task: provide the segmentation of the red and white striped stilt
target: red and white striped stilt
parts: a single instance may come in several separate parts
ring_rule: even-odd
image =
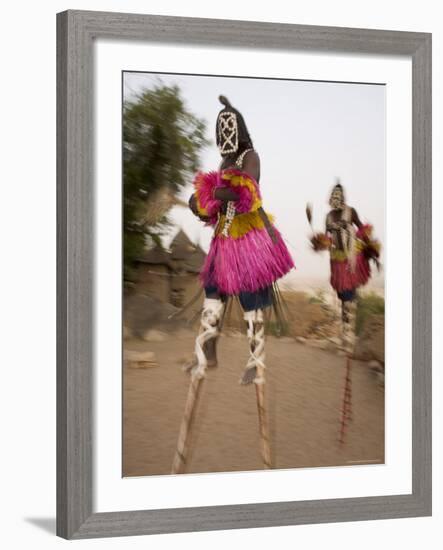
[[[352,367],[352,359],[355,347],[355,332],[356,310],[356,304],[354,300],[347,302],[342,302],[342,319],[343,341],[343,345],[346,355],[345,377],[341,410],[340,425],[339,440],[340,444],[344,444],[348,426],[352,419],[352,379],[351,375]]]

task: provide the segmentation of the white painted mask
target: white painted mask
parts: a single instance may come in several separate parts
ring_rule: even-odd
[[[219,151],[222,155],[235,152],[238,150],[238,126],[237,117],[235,113],[227,111],[220,113],[217,122],[218,144]]]

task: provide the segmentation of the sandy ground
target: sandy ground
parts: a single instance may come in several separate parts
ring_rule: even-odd
[[[384,392],[367,365],[357,361],[353,361],[352,380],[353,420],[349,427],[344,445],[338,444],[339,420],[344,377],[345,359],[336,354],[300,344],[291,339],[268,337],[266,342],[267,368],[267,396],[270,425],[273,464],[275,468],[315,467],[384,462]],[[168,337],[165,341],[149,343],[138,340],[125,341],[125,349],[149,350],[155,352],[158,366],[144,369],[124,368],[124,395],[123,476],[169,475],[190,378],[181,371],[181,364],[193,348],[193,336],[189,334],[178,338]],[[189,473],[256,470],[262,468],[258,430],[258,422],[254,386],[241,386],[238,382],[246,362],[248,352],[246,338],[232,335],[221,337],[219,345],[219,367],[208,371],[197,411],[189,460],[187,469]]]

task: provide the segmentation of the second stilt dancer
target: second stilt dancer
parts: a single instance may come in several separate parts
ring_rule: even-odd
[[[185,470],[191,424],[198,395],[207,367],[217,366],[216,342],[219,335],[223,313],[230,298],[237,297],[243,309],[250,354],[241,382],[245,385],[254,384],[256,388],[262,458],[265,468],[271,468],[271,457],[265,393],[264,312],[272,306],[278,311],[279,299],[276,281],[294,268],[294,263],[280,234],[273,223],[273,219],[262,209],[262,199],[259,186],[260,174],[260,159],[254,148],[243,117],[239,111],[233,107],[225,97],[219,96],[224,107],[217,116],[216,131],[216,140],[222,159],[218,171],[197,174],[194,181],[194,192],[189,202],[191,210],[203,221],[214,228],[214,234],[208,254],[200,275],[200,279],[205,292],[200,331],[196,341],[194,358],[184,367],[191,374],[191,383],[183,417],[172,472],[179,473]]]
[[[312,248],[316,251],[329,250],[331,271],[330,282],[341,302],[342,336],[342,347],[346,354],[346,369],[340,425],[340,442],[344,442],[346,428],[352,417],[351,403],[351,360],[354,354],[355,342],[355,330],[357,289],[367,283],[371,275],[370,262],[371,258],[379,268],[380,243],[372,237],[372,226],[361,222],[357,211],[352,207],[346,204],[344,190],[341,184],[337,183],[332,190],[329,201],[331,209],[326,217],[324,233],[314,233],[311,239]],[[312,223],[312,214],[308,206],[307,211],[309,222]]]

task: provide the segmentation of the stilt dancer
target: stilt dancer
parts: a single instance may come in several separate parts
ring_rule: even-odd
[[[192,421],[202,381],[208,368],[217,366],[216,342],[220,332],[222,316],[229,300],[234,296],[238,298],[243,309],[249,344],[250,356],[240,382],[244,385],[255,384],[256,390],[262,458],[265,469],[271,467],[271,456],[265,390],[264,311],[272,306],[279,311],[279,296],[275,283],[295,266],[280,234],[262,207],[262,200],[259,186],[260,172],[260,159],[254,148],[243,117],[239,111],[233,107],[225,97],[219,96],[224,107],[217,116],[216,131],[216,140],[222,159],[218,171],[197,174],[194,181],[194,192],[189,201],[190,208],[201,220],[214,227],[214,234],[208,255],[199,277],[206,293],[202,312],[200,333],[196,340],[194,357],[185,367],[192,377],[179,435],[176,453],[171,473],[179,473],[185,470]]]
[[[345,379],[341,412],[339,442],[344,443],[346,429],[352,417],[352,398],[351,375],[352,360],[355,346],[356,289],[368,282],[371,272],[369,260],[372,259],[379,268],[380,243],[372,238],[372,226],[361,222],[356,210],[346,204],[343,186],[338,182],[332,190],[329,201],[331,209],[326,218],[325,233],[314,233],[311,238],[312,247],[316,251],[329,250],[331,271],[330,282],[341,302],[342,336],[342,348],[346,355]],[[307,211],[308,220],[312,228],[312,213],[308,205]]]

